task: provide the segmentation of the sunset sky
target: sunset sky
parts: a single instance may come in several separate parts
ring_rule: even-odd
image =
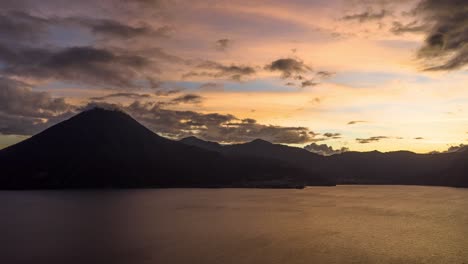
[[[449,147],[467,143],[468,133],[468,0],[374,0],[219,1],[179,0],[90,0],[72,1],[50,0],[1,0],[0,5],[0,148],[6,147],[92,106],[117,107],[127,112],[158,134],[176,139],[192,135],[208,140],[229,143],[245,142],[260,138],[276,143],[304,146],[309,145],[308,150],[329,154],[343,150],[364,151],[376,150],[383,151],[406,150],[422,153],[433,151],[446,151]]]

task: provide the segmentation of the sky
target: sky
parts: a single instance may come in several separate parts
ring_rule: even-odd
[[[468,73],[468,2],[464,0],[293,0],[289,1],[269,0],[248,1],[208,0],[92,0],[72,1],[50,0],[1,0],[0,5],[0,149],[16,143],[80,112],[95,106],[121,109],[158,134],[174,139],[192,136],[228,144],[246,142],[259,138],[275,143],[304,147],[311,151],[326,155],[348,151],[386,151],[408,150],[420,153],[442,152],[468,142]]]

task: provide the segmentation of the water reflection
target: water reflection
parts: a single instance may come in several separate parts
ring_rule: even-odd
[[[459,263],[468,262],[468,252],[464,249],[468,242],[468,190],[431,187],[379,186],[340,186],[335,188],[317,187],[300,190],[209,189],[130,190],[126,191],[78,191],[0,192],[0,244],[0,263],[212,263]]]

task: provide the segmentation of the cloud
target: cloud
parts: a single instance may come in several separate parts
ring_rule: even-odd
[[[318,71],[316,74],[318,77],[324,79],[329,78],[336,74],[337,73],[326,71]]]
[[[172,30],[169,26],[163,26],[155,30],[151,26],[144,24],[138,26],[134,26],[126,25],[114,20],[106,19],[101,19],[99,20],[87,20],[83,21],[83,24],[87,24],[93,33],[104,36],[120,38],[132,38],[144,36],[163,37],[168,37]]]
[[[61,27],[71,30],[76,30],[77,27],[88,30],[94,35],[114,39],[127,39],[139,37],[161,37],[168,38],[173,29],[168,26],[162,26],[156,29],[146,23],[141,23],[135,26],[123,23],[113,19],[94,19],[87,17],[60,17],[56,16],[50,17],[41,17],[33,15],[25,11],[0,12],[0,39],[4,40],[8,38],[17,41],[36,41],[46,37],[54,28]]]
[[[247,142],[259,138],[275,143],[291,144],[295,144],[311,142],[316,134],[304,127],[288,127],[259,124],[255,119],[241,119],[229,114],[220,114],[216,113],[204,114],[191,111],[181,111],[165,109],[154,103],[144,103],[136,101],[124,109],[138,120],[142,122],[154,131],[173,138],[181,138],[193,135],[208,140],[229,143]]]
[[[343,20],[356,20],[360,22],[361,23],[376,20],[380,20],[384,18],[386,16],[390,14],[390,12],[384,9],[383,8],[380,12],[376,13],[372,11],[368,11],[360,13],[349,15],[342,17]]]
[[[231,47],[232,45],[232,40],[226,38],[224,39],[220,39],[215,42],[216,48],[216,49],[220,51],[224,51]]]
[[[200,96],[195,94],[186,94],[177,97],[171,100],[171,102],[177,104],[181,103],[190,104],[198,104],[202,102],[203,97]]]
[[[202,84],[199,87],[200,90],[205,91],[223,91],[224,89],[224,85],[223,83],[219,83],[210,82]]]
[[[418,57],[424,61],[425,65],[425,70],[430,71],[442,71],[456,70],[465,67],[468,62],[468,17],[466,13],[468,8],[468,2],[464,0],[449,0],[445,1],[431,0],[422,0],[418,5],[414,11],[416,15],[421,17],[424,23],[426,36],[425,42],[418,52]]]
[[[68,116],[73,109],[73,106],[67,104],[63,98],[53,98],[49,93],[33,91],[28,85],[23,83],[2,77],[0,77],[0,133],[3,134],[30,135],[38,132],[52,124],[57,120],[61,120],[62,117]]]
[[[328,156],[336,154],[341,154],[341,153],[349,151],[349,149],[345,147],[343,147],[340,149],[333,149],[332,147],[325,144],[321,144],[311,143],[311,144],[304,146],[304,149],[317,154],[325,156]]]
[[[153,28],[153,23],[125,21],[126,17],[118,17],[114,14],[110,14],[104,18],[91,18],[79,12],[65,12],[65,15],[39,11],[34,8],[24,7],[17,11],[6,10],[0,11],[0,74],[19,79],[25,79],[32,78],[37,80],[69,82],[111,88],[125,88],[158,87],[160,83],[158,79],[160,74],[159,64],[185,64],[185,60],[165,52],[160,48],[152,46],[142,45],[142,41],[133,38],[146,37],[156,40],[155,38],[168,37],[172,31],[172,27],[164,26]],[[132,46],[125,42],[125,48],[122,48],[122,41],[133,40]]]
[[[380,141],[382,139],[386,139],[389,137],[383,136],[373,136],[375,137],[363,138],[356,138],[356,141],[361,144],[365,144],[369,143],[376,142]]]
[[[457,146],[451,146],[444,152],[446,153],[459,152],[464,151],[468,149],[468,146],[464,144],[461,144]]]
[[[179,93],[182,91],[179,89],[173,89],[159,88],[153,93],[157,96],[167,96]]]
[[[329,132],[325,133],[322,135],[328,138],[334,139],[338,139],[341,138],[341,134],[339,133],[332,133]]]
[[[295,75],[294,77],[298,77],[302,78],[301,74],[306,72],[311,71],[311,68],[303,62],[295,59],[289,58],[285,58],[281,59],[278,59],[265,66],[265,69],[271,71],[277,71],[281,72],[282,76],[281,77],[286,79],[291,77]]]
[[[434,151],[428,153],[432,154],[446,153],[463,152],[468,150],[468,145],[463,144],[459,144],[461,145],[451,146],[446,150],[441,152],[439,151]]]
[[[416,137],[413,139],[418,140],[423,140],[425,138],[421,137]]]
[[[321,135],[320,133],[314,133],[313,135],[314,137],[309,141],[312,142],[317,142],[330,140],[335,139],[339,139],[341,138],[341,134],[339,133],[335,133],[327,132],[323,134],[322,135],[321,137],[316,137]]]
[[[303,81],[301,84],[302,89],[303,88],[311,86],[315,86],[319,84],[320,83],[315,82],[312,80],[305,80],[307,81]]]
[[[52,49],[21,47],[10,48],[0,44],[0,63],[6,64],[2,70],[3,74],[41,79],[51,79],[104,86],[109,88],[116,87],[122,87],[129,88],[141,86],[135,82],[138,79],[146,79],[152,82],[152,77],[144,73],[147,67],[151,67],[152,63],[148,58],[139,55],[127,53],[124,51],[112,51],[107,49],[91,47],[73,47],[61,49]]]
[[[427,28],[427,26],[423,24],[418,24],[418,21],[414,21],[407,24],[403,24],[397,21],[394,21],[393,24],[392,29],[391,27],[390,31],[395,34],[398,35],[406,33],[419,33],[424,32]]]
[[[141,24],[137,26],[133,26],[125,24],[115,20],[107,19],[96,19],[76,18],[75,20],[79,21],[82,25],[86,26],[90,29],[92,33],[103,36],[107,37],[116,38],[124,38],[124,39],[147,36],[148,37],[169,37],[172,30],[169,26],[162,26],[154,30],[150,25],[146,24]]]
[[[350,121],[346,124],[351,125],[352,125],[360,123],[365,123],[368,121],[358,120],[352,120],[354,121]]]
[[[167,53],[162,49],[160,48],[154,47],[150,49],[146,49],[142,52],[138,52],[144,54],[144,56],[148,56],[159,60],[168,62],[173,63],[184,64],[187,62],[183,58]]]
[[[0,13],[0,38],[2,41],[15,42],[29,42],[36,41],[41,38],[39,37],[46,32],[48,21],[44,19],[38,17],[32,16],[25,12],[19,11],[13,12],[4,12]]]
[[[98,97],[94,97],[88,98],[91,100],[100,101],[112,98],[121,98],[140,99],[151,98],[151,95],[149,94],[144,94],[125,92],[121,92],[123,93],[114,93],[103,96]]]
[[[0,135],[31,135],[36,133],[48,127],[47,122],[41,118],[10,115],[0,111]]]
[[[159,101],[155,102],[158,106],[177,105],[182,103],[187,104],[199,104],[203,101],[203,97],[195,94],[184,94],[165,101]],[[139,100],[152,98],[153,96],[149,94],[145,94],[126,92],[120,93],[114,93],[103,96],[97,97],[92,97],[88,99],[95,101],[103,101],[114,98],[123,98]],[[161,94],[159,90],[157,92],[159,96],[168,96],[175,93],[171,93],[171,89],[166,93]]]
[[[70,106],[65,101],[63,98],[52,98],[47,92],[35,92],[26,84],[6,78],[0,77],[0,111],[10,114],[17,115],[28,116],[45,117],[45,118],[56,114],[68,110]]]
[[[241,81],[242,77],[254,75],[256,71],[253,67],[249,66],[232,64],[228,66],[229,65],[224,65],[220,63],[212,61],[204,61],[196,66],[195,68],[209,70],[207,71],[192,71],[183,75],[183,78],[194,77],[200,76],[218,78],[227,77],[231,79],[237,81]]]
[[[331,77],[334,73],[326,71],[319,71],[312,75],[312,68],[300,60],[291,58],[281,58],[283,59],[278,59],[265,66],[264,69],[273,72],[277,71],[281,73],[281,78],[291,80],[284,85],[289,86],[294,86],[298,85],[302,88],[319,85],[321,80]],[[299,81],[297,85],[294,81]]]

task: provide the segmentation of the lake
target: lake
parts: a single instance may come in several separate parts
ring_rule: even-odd
[[[250,263],[254,264],[269,263],[468,263],[468,189],[412,186],[340,186],[336,187],[312,187],[301,190],[291,189],[183,189],[88,191],[0,191],[0,263],[61,263],[175,263]]]

